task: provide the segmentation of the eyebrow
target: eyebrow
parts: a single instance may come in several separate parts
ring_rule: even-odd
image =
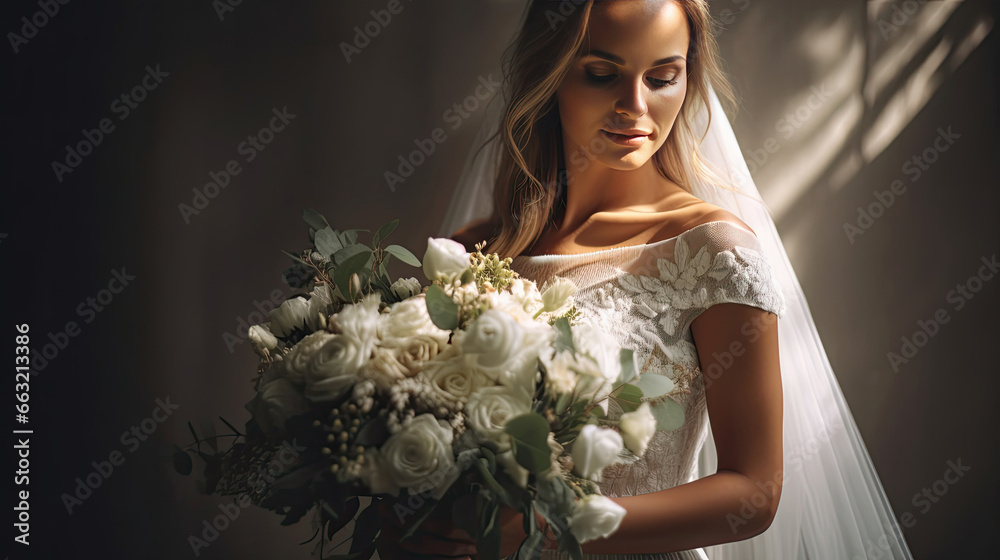
[[[613,54],[597,50],[591,50],[586,56],[595,56],[609,61],[619,65],[626,65],[623,59]],[[658,66],[670,63],[679,60],[685,60],[681,55],[676,55],[654,61],[653,66]]]

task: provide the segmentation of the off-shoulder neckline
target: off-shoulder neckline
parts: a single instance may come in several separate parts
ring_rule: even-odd
[[[713,220],[695,226],[679,234],[672,237],[649,243],[613,247],[594,251],[566,254],[519,255],[512,258],[515,260],[550,260],[563,259],[571,257],[582,257],[619,252],[637,249],[642,249],[654,247],[680,238],[693,231],[715,224],[726,224],[750,235],[754,235],[754,233],[727,220]]]

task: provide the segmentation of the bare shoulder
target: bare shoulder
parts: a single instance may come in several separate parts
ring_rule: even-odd
[[[756,232],[735,214],[722,208],[706,202],[702,202],[692,207],[692,214],[688,221],[683,228],[685,231],[697,226],[711,222],[724,221],[746,230],[752,233],[756,236]]]
[[[462,244],[467,251],[471,252],[475,250],[475,245],[484,241],[488,242],[492,240],[495,235],[495,228],[493,223],[488,217],[470,222],[452,234],[449,238]]]

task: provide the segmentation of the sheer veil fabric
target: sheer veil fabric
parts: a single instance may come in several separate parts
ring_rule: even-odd
[[[700,146],[702,156],[730,189],[695,180],[691,186],[694,196],[731,211],[749,225],[756,233],[786,301],[786,312],[778,321],[780,363],[783,391],[783,470],[773,476],[783,484],[778,511],[770,528],[756,538],[704,548],[711,560],[748,559],[908,559],[912,557],[829,362],[801,288],[769,212],[753,182],[731,126],[713,89],[709,91],[711,115],[703,104],[692,129],[697,132],[708,130]],[[487,115],[468,156],[439,235],[446,237],[470,221],[489,215],[492,204],[492,189],[501,142],[490,136],[498,129],[501,106],[499,97],[487,108]],[[716,472],[717,455],[709,426],[698,459],[698,478]]]

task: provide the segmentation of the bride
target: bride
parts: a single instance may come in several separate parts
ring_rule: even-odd
[[[505,104],[494,132],[467,164],[444,228],[468,248],[486,240],[485,251],[513,257],[513,269],[540,284],[558,275],[577,283],[577,307],[633,351],[641,371],[668,376],[676,387],[672,396],[683,408],[686,420],[677,430],[657,433],[643,459],[606,469],[600,488],[628,512],[614,535],[583,544],[584,553],[594,558],[718,559],[911,558],[909,552],[826,357],[799,286],[769,214],[754,185],[715,91],[732,96],[719,66],[707,1],[701,0],[532,1],[505,64]],[[468,539],[447,525],[447,511],[406,542],[382,539],[381,557],[467,557],[476,554]],[[513,514],[505,516],[503,550],[512,554],[524,536],[521,520]]]

